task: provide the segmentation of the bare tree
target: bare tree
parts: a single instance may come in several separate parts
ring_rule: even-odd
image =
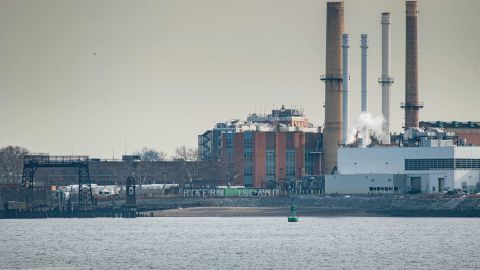
[[[154,148],[150,148],[145,146],[139,151],[133,153],[140,156],[140,161],[132,162],[131,167],[131,174],[136,180],[139,186],[145,184],[148,179],[153,177],[156,171],[154,162],[163,161],[167,159],[167,155],[164,151],[160,151]]]
[[[131,174],[135,179],[137,183],[140,187],[145,184],[148,178],[152,176],[153,172],[151,171],[153,170],[152,161],[141,161],[137,162],[132,162],[131,167]]]
[[[139,151],[135,152],[136,155],[139,155],[141,160],[144,161],[163,161],[167,159],[167,155],[164,151],[160,151],[154,148],[150,148],[145,146]]]
[[[24,155],[30,153],[25,147],[17,146],[7,146],[0,149],[0,176],[8,182],[17,183],[21,181],[21,177],[23,169],[23,159]]]
[[[173,156],[174,160],[181,162],[184,169],[185,175],[188,182],[190,183],[198,177],[200,172],[201,163],[199,157],[199,153],[197,148],[188,148],[184,145],[176,148]]]
[[[223,154],[222,157],[219,161],[221,161],[217,164],[220,166],[220,170],[225,180],[225,184],[229,187],[235,185],[237,181],[237,178],[243,173],[243,169],[241,165],[233,160],[229,161],[227,157]]]

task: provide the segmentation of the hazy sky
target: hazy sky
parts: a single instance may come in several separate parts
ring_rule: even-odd
[[[245,119],[249,112],[271,110],[273,105],[302,105],[313,124],[324,125],[324,84],[318,79],[325,69],[325,53],[326,1],[312,0],[174,0],[164,1],[86,0],[78,1],[56,0],[0,0],[0,142],[1,146],[12,144],[25,146],[34,152],[47,152],[51,154],[87,154],[94,157],[110,158],[148,146],[171,152],[179,145],[196,146],[198,135],[218,122],[234,118]],[[419,83],[420,99],[426,103],[420,114],[420,120],[480,120],[480,90],[478,84],[480,73],[480,25],[478,21],[480,0],[424,0],[419,2]],[[392,12],[392,74],[395,80],[392,90],[392,129],[399,132],[403,121],[403,111],[398,107],[404,97],[405,19],[405,2],[398,0],[346,0],[345,29],[350,35],[350,68],[351,76],[350,123],[354,123],[360,107],[360,33],[369,33],[369,108],[374,115],[381,112],[380,87],[376,81],[381,73],[381,36],[380,13],[386,10]]]

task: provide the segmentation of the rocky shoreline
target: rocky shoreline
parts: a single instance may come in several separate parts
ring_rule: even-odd
[[[289,208],[254,207],[194,207],[192,208],[182,208],[154,211],[152,212],[154,217],[287,217],[290,213]],[[311,207],[307,208],[299,208],[296,214],[301,217],[311,216],[312,217],[332,217],[355,216],[373,216],[373,215],[359,209],[343,208],[332,208]]]
[[[283,216],[288,215],[289,205],[296,205],[300,215],[307,216],[381,216],[404,217],[480,217],[480,198],[435,198],[415,196],[354,196],[350,197],[338,196],[304,196],[296,195],[283,197],[265,198],[173,198],[137,200],[138,210],[142,212],[153,212],[158,216],[268,216]]]

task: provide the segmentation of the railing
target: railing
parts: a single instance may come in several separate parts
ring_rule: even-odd
[[[321,81],[338,81],[343,79],[342,75],[321,75],[320,78]]]
[[[88,162],[89,158],[88,156],[60,156],[38,155],[25,155],[24,158],[24,164],[60,164],[77,163]]]
[[[424,106],[424,102],[401,102],[400,107],[404,109],[407,108],[407,109],[410,108],[416,109],[423,108]]]
[[[393,84],[394,80],[395,79],[391,76],[386,75],[382,75],[379,79],[378,77],[378,83],[383,84],[389,84],[389,85]]]

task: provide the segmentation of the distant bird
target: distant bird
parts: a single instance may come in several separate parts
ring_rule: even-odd
[[[97,55],[95,51],[93,54],[95,57]]]

